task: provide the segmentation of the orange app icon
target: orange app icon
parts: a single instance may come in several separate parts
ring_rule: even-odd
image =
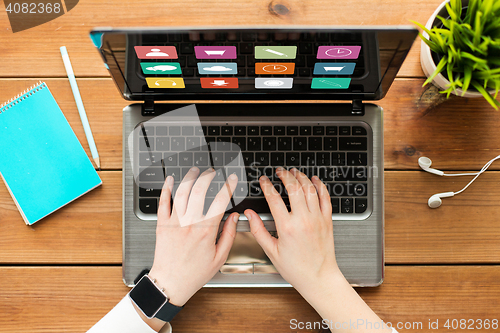
[[[256,63],[255,66],[255,73],[258,74],[294,74],[295,64],[296,63]]]

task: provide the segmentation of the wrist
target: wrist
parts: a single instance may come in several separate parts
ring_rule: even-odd
[[[296,287],[297,290],[310,304],[319,298],[330,297],[330,292],[332,297],[339,288],[345,289],[348,288],[352,288],[338,267],[337,265],[333,270],[326,271],[315,279],[314,278],[314,283],[308,283],[304,286]]]
[[[185,290],[184,290],[179,286],[173,286],[171,282],[166,278],[164,278],[164,274],[159,274],[153,267],[148,274],[151,278],[156,280],[157,285],[161,288],[163,288],[165,293],[169,299],[169,302],[174,305],[179,307],[183,307],[192,296]]]

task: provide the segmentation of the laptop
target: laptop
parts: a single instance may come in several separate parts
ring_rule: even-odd
[[[310,176],[317,175],[327,186],[331,197],[336,259],[341,270],[352,286],[376,286],[382,283],[384,274],[383,108],[370,102],[385,97],[417,34],[416,28],[402,26],[380,27],[357,27],[271,26],[273,27],[116,29],[98,28],[91,32],[91,37],[122,96],[134,103],[123,109],[123,281],[130,287],[152,266],[155,245],[156,213],[162,185],[166,175],[173,175],[177,185],[191,166],[221,170],[219,182],[212,182],[207,193],[207,201],[215,196],[228,173],[237,173],[240,180],[224,218],[234,211],[242,212],[251,207],[261,216],[268,231],[277,237],[273,218],[258,183],[260,175],[268,175],[289,208],[288,195],[274,172],[278,166],[295,167]],[[243,213],[237,226],[237,237],[226,262],[206,287],[281,287],[290,286],[279,274],[251,234]]]

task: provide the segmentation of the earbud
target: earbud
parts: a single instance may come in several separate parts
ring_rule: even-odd
[[[438,208],[440,205],[441,207],[442,202],[441,198],[450,197],[454,196],[456,194],[453,192],[443,192],[445,193],[440,193],[432,195],[429,199],[428,202],[428,206],[431,208]]]
[[[447,174],[442,171],[436,169],[430,168],[432,162],[429,158],[425,157],[419,157],[418,162],[419,166],[425,171],[431,173],[441,176],[468,176],[473,175],[475,176],[464,188],[459,191],[455,192],[445,192],[432,195],[428,200],[428,206],[431,208],[437,208],[441,206],[442,202],[441,198],[451,197],[461,193],[467,189],[477,178],[481,174],[487,170],[492,163],[496,160],[500,159],[500,155],[487,162],[479,172],[473,173]]]
[[[445,172],[435,169],[429,167],[432,165],[432,161],[429,158],[425,157],[421,157],[418,159],[418,163],[419,165],[423,170],[436,175],[443,176]]]

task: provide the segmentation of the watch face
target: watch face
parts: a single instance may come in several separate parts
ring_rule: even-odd
[[[132,300],[142,311],[148,318],[153,318],[159,309],[167,302],[167,298],[153,283],[148,276],[144,276],[130,292],[129,295]]]

